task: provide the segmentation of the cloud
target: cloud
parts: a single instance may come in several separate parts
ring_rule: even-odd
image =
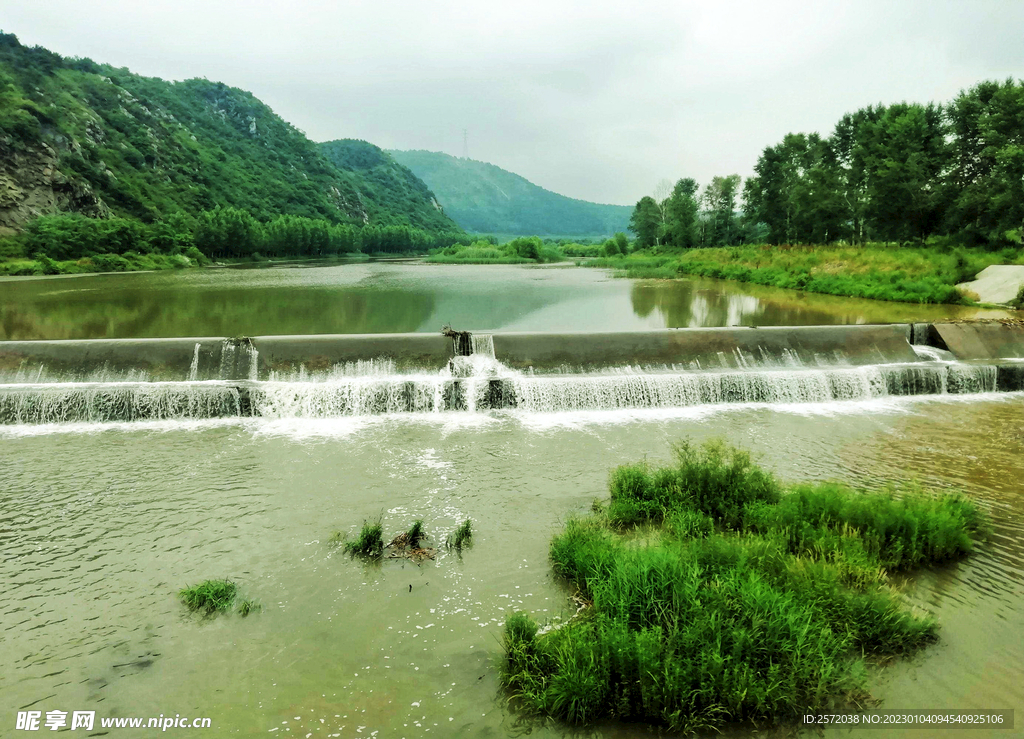
[[[1007,2],[841,0],[816,4],[798,0],[703,2],[526,2],[508,3],[355,1],[351,2],[151,2],[52,0],[46,3],[25,1],[5,6],[4,30],[68,56],[84,56],[171,80],[204,75],[251,91],[316,140],[356,136],[389,148],[424,148],[462,155],[462,129],[469,129],[469,156],[503,166],[557,192],[591,200],[631,204],[662,180],[691,175],[704,183],[717,174],[749,174],[760,151],[790,131],[828,131],[844,112],[877,102],[946,100],[983,78],[1024,77],[1019,38],[1024,27],[1024,4]]]

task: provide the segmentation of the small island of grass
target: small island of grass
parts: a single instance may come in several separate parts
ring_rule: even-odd
[[[783,722],[808,712],[856,705],[867,698],[865,659],[909,654],[936,639],[937,622],[909,610],[887,583],[887,573],[951,559],[970,553],[985,524],[976,505],[961,496],[929,496],[919,491],[860,493],[833,482],[785,489],[745,453],[714,442],[699,449],[684,443],[676,449],[676,464],[658,469],[642,463],[618,467],[610,477],[611,502],[587,518],[570,520],[550,546],[553,569],[575,589],[579,613],[561,626],[544,630],[526,613],[511,614],[505,622],[501,679],[514,705],[524,712],[580,724],[606,719],[652,722],[681,732],[720,727],[728,722]]]

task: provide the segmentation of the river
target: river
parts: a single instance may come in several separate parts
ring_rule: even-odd
[[[1024,416],[1024,393],[981,393],[798,403],[730,403],[687,407],[551,412],[406,413],[334,418],[297,417],[0,425],[0,694],[5,698],[0,735],[11,734],[16,710],[96,710],[98,716],[209,716],[212,736],[391,737],[438,736],[638,737],[652,734],[639,726],[600,726],[577,732],[555,724],[525,723],[506,707],[496,683],[501,622],[511,609],[555,619],[571,612],[566,590],[550,575],[547,545],[564,520],[604,496],[610,468],[636,459],[666,460],[674,440],[720,437],[752,451],[786,482],[838,479],[866,488],[913,480],[932,490],[963,490],[990,512],[996,531],[977,553],[958,563],[901,578],[905,598],[940,620],[940,641],[914,657],[871,668],[870,687],[883,708],[1024,709]],[[442,322],[488,330],[586,330],[693,325],[849,323],[936,318],[962,309],[852,301],[713,282],[632,282],[595,270],[387,265],[120,275],[0,283],[2,325],[7,339],[380,331],[435,331]],[[388,539],[421,518],[437,544],[467,516],[475,522],[475,544],[460,555],[440,548],[437,560],[419,565],[400,559],[367,566],[344,556],[327,539],[380,516]],[[187,583],[229,577],[265,608],[259,614],[202,619],[186,613],[175,595]],[[956,731],[954,737],[991,736],[990,732]]]
[[[437,332],[445,322],[461,329],[488,331],[604,331],[741,325],[814,325],[926,321],[977,316],[1003,317],[1008,312],[958,306],[914,305],[828,296],[714,280],[632,281],[613,277],[609,271],[568,267],[526,267],[499,265],[443,265],[363,262],[331,266],[295,266],[255,269],[216,269],[40,278],[0,278],[0,340],[120,338],[125,337],[242,336],[339,333]]]

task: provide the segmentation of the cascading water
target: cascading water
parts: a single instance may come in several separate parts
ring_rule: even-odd
[[[197,342],[195,345],[193,357],[190,367],[188,380],[195,382],[198,378],[198,374],[199,356],[201,347],[201,343]]]
[[[0,386],[0,424],[23,424],[217,418],[239,416],[274,418],[320,418],[390,414],[505,411],[550,413],[602,410],[684,407],[734,403],[818,403],[904,396],[977,393],[1024,388],[1024,374],[1002,366],[964,363],[948,360],[943,352],[924,352],[921,362],[856,366],[803,366],[797,358],[767,366],[744,354],[740,370],[707,371],[675,365],[609,368],[593,374],[564,369],[554,374],[512,370],[495,359],[493,337],[477,334],[471,336],[472,354],[453,357],[442,370],[399,371],[391,358],[345,362],[326,371],[308,372],[304,366],[286,373],[268,371],[266,380],[258,380],[258,352],[248,340],[224,341],[220,353],[220,380],[197,381],[201,346],[197,342],[186,382],[148,382],[144,376],[132,381],[62,382],[34,381],[27,376]]]
[[[242,415],[239,389],[222,383],[150,383],[65,383],[41,385],[0,386],[0,424],[23,424],[184,419],[207,419]]]

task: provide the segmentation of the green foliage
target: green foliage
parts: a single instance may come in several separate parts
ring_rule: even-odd
[[[257,613],[262,611],[262,606],[259,601],[251,599],[245,599],[239,603],[238,612],[240,616],[245,617],[252,613]]]
[[[846,557],[854,550],[858,558],[872,561],[888,570],[907,569],[928,562],[939,562],[963,556],[974,550],[972,537],[985,532],[985,526],[977,507],[967,499],[956,496],[937,498],[925,495],[918,489],[906,490],[898,498],[892,490],[867,497],[838,484],[830,483],[816,486],[798,486],[777,504],[751,506],[744,513],[743,528],[754,533],[781,537],[790,552],[798,555],[830,558]]]
[[[472,529],[471,520],[467,519],[451,534],[447,537],[446,546],[450,549],[454,549],[461,551],[463,547],[471,545],[473,536]]]
[[[184,588],[179,592],[179,596],[186,607],[191,611],[210,615],[216,612],[226,612],[233,606],[237,593],[237,584],[227,580],[207,580],[197,585]]]
[[[13,35],[0,34],[0,147],[38,148],[46,141],[59,155],[57,167],[73,188],[94,194],[116,217],[118,241],[108,248],[88,247],[87,252],[122,253],[143,248],[121,242],[139,240],[138,227],[166,220],[170,229],[141,239],[163,253],[187,249],[190,243],[173,240],[194,230],[171,219],[191,220],[203,211],[244,213],[263,225],[284,214],[331,226],[399,227],[435,236],[444,233],[446,244],[465,234],[437,207],[425,185],[370,144],[350,141],[317,145],[249,93],[204,79],[168,82],[85,60],[65,59],[44,49],[23,47]],[[340,149],[374,150],[386,159],[381,167],[368,165],[367,157],[340,156]],[[245,238],[255,230],[238,217],[213,225],[233,228]],[[83,198],[81,207],[93,215],[102,215],[103,208],[91,196]],[[65,256],[44,248],[44,253],[57,260],[75,257],[76,245]],[[251,244],[243,240],[234,250],[248,257]],[[425,251],[440,244],[434,242],[403,249]],[[36,233],[36,238],[50,238],[56,234]],[[209,222],[198,230],[208,236]]]
[[[367,559],[376,559],[382,556],[384,547],[382,523],[379,519],[375,522],[365,522],[357,538],[351,541],[345,541],[343,545],[344,551],[351,556],[357,556]]]
[[[569,236],[605,236],[625,229],[631,212],[628,206],[598,204],[569,198],[546,190],[517,175],[490,164],[427,151],[390,151],[392,158],[408,168],[436,194],[446,213],[468,231],[480,233],[505,233],[514,235]]]
[[[388,153],[368,142],[350,139],[319,143],[319,150],[326,158],[341,170],[354,172],[360,177],[359,196],[372,221],[385,221],[379,214],[398,213],[403,214],[400,220],[390,217],[391,225],[402,225],[428,232],[448,232],[457,231],[452,221],[436,203],[434,195],[423,181],[406,167],[400,164]]]
[[[416,520],[405,534],[407,545],[411,548],[417,548],[425,535],[423,528],[423,520]]]
[[[727,721],[780,722],[822,710],[839,710],[865,698],[863,656],[907,655],[936,639],[937,623],[906,611],[899,597],[885,585],[885,566],[906,567],[965,554],[985,525],[975,505],[960,497],[933,498],[914,491],[906,496],[859,494],[837,485],[802,486],[784,495],[770,473],[753,466],[747,454],[717,443],[697,449],[688,444],[678,445],[672,466],[625,465],[612,472],[610,512],[569,521],[550,546],[553,571],[567,579],[590,606],[561,626],[542,632],[526,613],[509,614],[503,633],[502,683],[521,710],[578,724],[607,719],[654,722],[682,732],[721,728]],[[642,521],[662,524],[639,538],[632,532],[617,533],[616,509],[626,499],[643,509]]]
[[[662,222],[662,216],[657,202],[651,196],[645,196],[638,201],[630,218],[629,229],[636,237],[636,245],[638,249],[648,248],[657,244]]]
[[[746,246],[712,249],[693,249],[674,256],[651,256],[649,252],[633,254],[627,259],[598,260],[588,265],[621,269],[627,276],[638,278],[670,278],[688,275],[731,280],[818,293],[914,303],[946,303],[959,304],[971,302],[955,287],[959,282],[972,277],[989,265],[1010,260],[1006,254],[977,250],[961,250],[951,253],[942,248],[929,246],[892,248],[885,244],[857,247],[835,246],[795,247]]]
[[[739,524],[746,506],[754,502],[776,503],[779,498],[779,485],[770,474],[754,465],[748,453],[727,447],[721,442],[712,442],[698,448],[685,442],[674,447],[676,465],[652,470],[645,464],[624,465],[613,471],[610,482],[611,500],[607,513],[609,522],[617,526],[630,526],[646,522],[660,523],[668,512],[682,506],[704,514],[732,528]]]
[[[565,258],[557,245],[545,242],[538,237],[520,237],[500,246],[495,245],[489,241],[477,241],[467,245],[459,243],[454,244],[431,254],[426,261],[449,264],[529,264],[559,262]]]

